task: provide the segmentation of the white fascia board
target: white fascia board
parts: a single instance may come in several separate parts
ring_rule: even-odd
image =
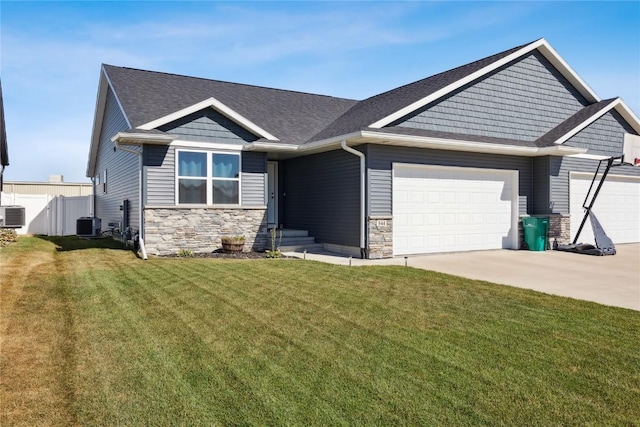
[[[543,156],[550,155],[559,156],[563,156],[580,155],[586,153],[589,149],[560,145],[558,146],[542,147],[538,148],[538,152],[537,156]]]
[[[173,140],[174,142],[174,137],[170,135],[156,135],[144,133],[119,132],[110,139],[114,142],[121,145],[133,145],[152,144],[169,145]]]
[[[212,97],[188,107],[152,121],[137,127],[140,129],[150,130],[171,122],[206,108],[213,108],[233,121],[251,132],[266,139],[274,141],[278,141],[278,139],[257,125],[213,97]]]
[[[370,125],[371,128],[381,128],[396,120],[401,118],[438,99],[471,82],[484,76],[508,63],[537,49],[574,85],[583,96],[592,103],[601,101],[598,97],[558,54],[549,44],[544,38],[542,38],[495,62],[437,91],[432,94],[405,107],[400,110],[377,121]]]
[[[610,156],[597,155],[591,154],[575,154],[573,155],[568,155],[568,157],[576,158],[580,159],[597,160],[604,160],[610,158]]]
[[[300,145],[284,144],[258,142],[244,144],[243,149],[245,151],[255,151],[278,152],[291,152],[298,151],[301,147]]]
[[[640,121],[630,108],[626,105],[622,99],[616,97],[612,102],[577,126],[554,142],[556,144],[562,144],[582,130],[609,112],[614,109],[618,112],[633,129],[640,134]]]
[[[618,103],[615,107],[616,111],[628,122],[630,126],[632,126],[634,130],[640,134],[640,119],[636,115],[627,105],[622,99],[618,98]]]
[[[187,148],[210,149],[216,150],[235,151],[240,151],[244,150],[245,145],[235,144],[214,143],[204,142],[191,141],[177,140],[172,140],[169,145],[178,148]]]
[[[545,39],[541,39],[542,43],[538,49],[564,77],[568,79],[573,86],[591,103],[598,102],[601,100],[597,95],[555,50]]]
[[[372,128],[381,128],[398,119],[407,115],[432,102],[475,80],[524,55],[539,47],[545,41],[542,39],[528,45],[509,55],[449,85],[433,93],[428,96],[409,105],[396,112],[377,121],[368,126]]]
[[[588,126],[608,112],[618,104],[620,100],[615,98],[611,103],[600,110],[588,118],[561,137],[554,141],[555,144],[562,144],[582,130]]]

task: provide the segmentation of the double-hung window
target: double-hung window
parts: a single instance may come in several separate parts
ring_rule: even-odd
[[[177,168],[177,182],[178,204],[237,205],[240,199],[240,154],[232,153],[206,152],[177,150],[178,163]]]

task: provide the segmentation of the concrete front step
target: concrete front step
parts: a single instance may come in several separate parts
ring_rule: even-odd
[[[320,243],[314,243],[312,244],[301,245],[281,246],[280,249],[281,252],[301,252],[305,250],[310,253],[317,252],[324,252],[324,245]]]
[[[288,238],[276,239],[276,244],[279,246],[293,246],[298,245],[315,244],[315,237],[286,237]],[[269,245],[271,242],[269,239]]]
[[[283,229],[277,229],[276,232],[276,236],[278,239],[282,235],[282,239],[289,237],[308,237],[309,235],[307,230],[284,229]]]

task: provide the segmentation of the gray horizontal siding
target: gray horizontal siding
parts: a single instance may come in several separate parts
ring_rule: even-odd
[[[145,193],[147,205],[158,206],[175,205],[175,148],[167,146],[145,145],[144,150],[145,180]]]
[[[126,131],[129,127],[110,88],[107,94],[105,111],[99,143],[96,165],[96,174],[102,174],[107,170],[107,190],[105,194],[99,185],[95,190],[95,208],[96,216],[102,219],[102,226],[105,230],[109,222],[119,222],[123,219],[120,207],[125,199],[130,200],[130,213],[129,220],[131,226],[134,230],[138,230],[139,192],[139,161],[137,155],[119,150],[114,151],[114,143],[110,140],[117,132]]]
[[[551,192],[551,201],[553,213],[559,213],[566,214],[570,213],[570,197],[569,193],[570,189],[570,172],[583,172],[591,174],[595,174],[598,166],[598,161],[592,160],[569,157],[552,157],[550,162],[551,170],[550,184]],[[624,165],[626,166],[613,167],[609,173],[613,175],[619,175],[640,177],[640,168]],[[601,170],[605,167],[604,161]]]
[[[583,148],[587,148],[590,154],[597,154],[609,156],[618,156],[622,154],[623,149],[624,133],[637,134],[616,111],[611,111],[592,123],[587,127],[565,142],[566,145]]]
[[[490,74],[478,82],[474,82],[454,92],[444,99],[428,105],[414,113],[395,122],[390,126],[402,126],[415,128],[531,141],[536,139],[581,109],[587,102],[549,62],[545,57],[536,51],[511,64],[506,65]]]
[[[405,147],[397,147],[374,145],[368,145],[367,150],[369,209],[369,215],[373,216],[392,215],[392,163],[399,163],[482,168],[514,170],[519,171],[519,214],[533,213],[533,205],[531,171],[531,159],[526,157],[472,153],[454,151],[434,150]]]
[[[267,162],[266,153],[252,152],[244,152],[242,155],[242,170],[241,177],[242,183],[241,193],[242,206],[266,206],[265,193],[267,166]]]
[[[318,242],[359,247],[360,211],[360,193],[359,158],[342,150],[328,152],[289,160],[280,163],[283,167],[283,184],[284,224],[286,228],[302,229],[307,230]]]
[[[157,129],[179,137],[180,139],[190,141],[217,142],[237,144],[242,144],[246,142],[253,142],[259,138],[225,116],[210,108],[193,113],[173,122],[163,125]]]
[[[546,214],[551,213],[551,208],[549,203],[550,199],[550,156],[545,156],[543,157],[536,157],[532,159],[532,175],[533,209],[532,214]]]
[[[146,198],[146,204],[154,206],[170,206],[176,204],[175,187],[175,147],[148,146],[144,146],[144,154]],[[265,206],[266,162],[266,153],[244,152],[240,154],[242,160],[241,183],[241,205],[246,206]]]

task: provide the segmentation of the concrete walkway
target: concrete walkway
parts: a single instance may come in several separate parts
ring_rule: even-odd
[[[499,250],[411,256],[406,259],[408,266],[501,284],[530,289],[546,293],[590,301],[612,306],[627,308],[640,311],[640,244],[617,245],[617,255],[600,257],[553,251],[538,252],[505,250]],[[381,260],[363,260],[326,253],[320,254],[307,253],[306,259],[344,265],[405,265],[404,257]],[[293,252],[286,254],[303,258],[303,253]]]

